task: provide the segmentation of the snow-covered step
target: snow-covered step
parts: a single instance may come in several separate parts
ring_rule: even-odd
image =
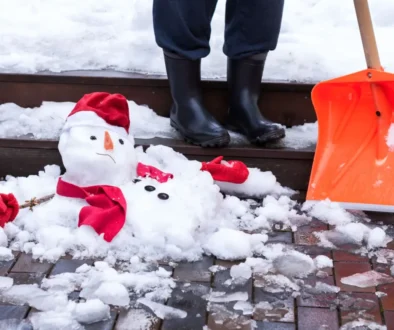
[[[168,116],[171,103],[171,97],[168,82],[165,76],[154,76],[112,71],[73,71],[60,73],[46,72],[34,74],[20,74],[0,73],[0,105],[4,103],[15,103],[23,107],[39,107],[43,101],[69,102],[77,102],[83,94],[99,91],[104,91],[123,94],[128,100],[132,100],[139,105],[146,105],[161,116]],[[261,87],[261,107],[267,117],[288,127],[316,121],[316,117],[310,97],[313,84],[276,82],[262,82]],[[219,120],[223,119],[227,109],[227,83],[223,80],[204,80],[203,84],[205,95],[206,106]]]
[[[180,140],[160,138],[154,138],[150,139],[136,139],[136,145],[141,145],[145,147],[152,145],[163,145],[168,146],[183,154],[190,160],[209,161],[215,158],[218,154],[223,155],[225,159],[231,160],[235,159],[243,161],[250,167],[256,167],[266,171],[272,171],[279,182],[284,185],[296,190],[306,191],[314,154],[314,146],[301,149],[284,148],[280,149],[268,148],[259,148],[248,145],[240,145],[222,149],[208,149],[190,145]],[[62,165],[61,159],[58,149],[58,144],[57,140],[40,140],[25,138],[0,139],[0,178],[7,175],[24,176],[36,174],[40,171],[48,164]]]

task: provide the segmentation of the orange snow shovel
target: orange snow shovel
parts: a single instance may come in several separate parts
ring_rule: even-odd
[[[394,118],[393,114],[394,104],[394,74],[384,72],[381,66],[368,4],[368,0],[354,0],[356,13],[368,69],[341,77],[319,83],[314,88],[311,95],[318,121],[318,138],[306,201],[318,201],[328,199],[339,204],[346,209],[386,212],[394,212],[394,124],[392,135],[393,142],[387,137]],[[388,147],[392,144],[393,148]]]

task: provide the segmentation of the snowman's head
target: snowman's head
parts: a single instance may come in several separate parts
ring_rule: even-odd
[[[102,184],[118,186],[131,180],[135,175],[137,160],[134,148],[134,138],[128,133],[129,123],[129,116],[127,100],[120,94],[94,93],[86,95],[78,103],[67,119],[60,137],[58,148],[65,168],[64,180],[81,186],[85,186]]]

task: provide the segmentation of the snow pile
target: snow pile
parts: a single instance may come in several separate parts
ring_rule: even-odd
[[[357,216],[357,214],[353,214],[340,207],[339,204],[326,200],[318,202],[304,202],[302,209],[305,213],[329,225],[334,227],[330,230],[313,233],[319,240],[318,244],[324,247],[336,249],[339,246],[348,244],[357,245],[361,248],[357,252],[365,253],[370,252],[378,255],[382,253],[379,249],[386,246],[392,239],[385,232],[382,228],[368,224],[369,219]]]
[[[54,322],[53,327],[69,325],[74,326],[78,329],[84,324],[89,324],[105,320],[110,317],[110,305],[114,306],[127,307],[141,303],[149,307],[159,318],[170,318],[185,317],[186,313],[163,305],[159,302],[165,302],[169,297],[175,285],[170,273],[161,268],[154,271],[128,271],[118,272],[106,262],[98,261],[92,267],[85,264],[79,267],[75,273],[62,273],[43,280],[40,287],[36,285],[13,285],[12,278],[0,278],[0,300],[6,303],[19,304],[28,304],[32,307],[36,308],[39,312],[33,314],[32,321],[35,328],[44,329],[49,324],[48,318]],[[77,302],[68,299],[68,294],[77,290],[81,290],[79,295],[82,300]],[[139,262],[138,268],[143,269],[148,265]],[[130,297],[141,297],[138,301],[132,302]]]
[[[141,147],[136,149],[139,158],[143,163],[155,166],[174,175],[174,179],[162,184],[149,178],[136,182],[129,182],[121,186],[128,205],[126,224],[112,242],[108,243],[89,226],[77,227],[78,214],[85,201],[77,199],[71,199],[56,195],[52,200],[36,207],[33,212],[23,208],[15,221],[6,225],[4,229],[11,249],[32,253],[33,257],[53,261],[68,253],[77,258],[113,258],[117,260],[127,260],[136,255],[147,260],[169,259],[174,261],[184,259],[192,261],[200,258],[203,253],[213,254],[224,259],[242,259],[253,256],[269,238],[264,232],[272,231],[273,226],[279,222],[293,227],[300,217],[294,209],[296,203],[286,196],[272,197],[286,190],[277,182],[275,177],[270,173],[274,180],[263,183],[258,187],[251,187],[249,193],[253,195],[259,191],[273,195],[264,197],[262,205],[258,206],[254,200],[241,200],[234,196],[223,196],[208,173],[200,171],[200,163],[192,161],[168,147],[160,146],[152,146],[144,152]],[[55,191],[60,169],[56,166],[48,166],[37,175],[32,175],[26,178],[8,176],[5,181],[0,182],[0,191],[5,192],[13,192],[19,202],[48,195]],[[243,230],[255,230],[261,233],[246,234]],[[158,198],[164,194],[168,197],[165,199]]]
[[[110,309],[108,305],[104,304],[101,300],[97,299],[92,299],[85,302],[80,303],[76,305],[74,312],[75,319],[80,323],[89,324],[101,321],[110,318]]]
[[[13,278],[8,277],[0,276],[0,292],[7,289],[11,288],[14,282],[13,283]]]
[[[24,108],[12,103],[0,104],[0,138],[25,137],[30,138],[55,140],[59,139],[60,133],[68,115],[75,105],[74,102],[49,102],[43,102],[40,107],[30,108]],[[156,114],[153,110],[146,106],[137,104],[130,100],[128,102],[131,121],[130,126],[130,132],[135,138],[142,139],[163,138],[169,139],[182,140],[182,137],[171,127],[169,118],[163,117]],[[318,131],[317,132],[317,123],[307,123],[303,125],[286,129],[286,136],[277,147],[286,147],[298,149],[305,148],[312,146],[316,143]],[[231,145],[240,145],[249,144],[248,140],[243,136],[234,132],[230,132],[231,140]]]
[[[251,278],[252,274],[252,270],[250,266],[244,263],[239,264],[241,265],[235,265],[231,267],[230,271],[230,275],[232,279],[239,283],[244,283]]]
[[[165,74],[165,70],[162,51],[156,44],[153,31],[152,8],[152,1],[140,0],[118,0],[84,1],[72,0],[65,2],[60,0],[46,1],[31,1],[27,4],[22,0],[7,1],[1,0],[0,27],[0,72],[21,72],[28,73],[47,70],[51,71],[104,69]],[[289,1],[285,3],[283,20],[277,49],[269,55],[264,78],[269,80],[306,81],[315,81],[331,78],[366,68],[362,45],[352,1],[332,0],[328,1],[312,0],[300,0],[295,2]],[[374,0],[370,5],[382,62],[387,71],[394,71],[393,46],[384,40],[390,40],[393,34],[394,24],[391,18],[394,11],[394,3],[390,0]],[[226,58],[222,51],[224,35],[225,0],[219,0],[212,22],[211,53],[203,62],[202,71],[203,76],[212,78],[225,77],[226,67]],[[343,49],[347,56],[335,55],[332,49]]]
[[[314,262],[317,269],[329,268],[333,268],[333,261],[329,257],[322,255],[318,255],[320,256],[315,257]]]

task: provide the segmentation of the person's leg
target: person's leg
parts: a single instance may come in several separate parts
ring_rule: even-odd
[[[242,1],[232,0],[227,0],[226,15],[225,43],[223,49],[228,58],[227,74],[230,96],[230,103],[228,121],[229,128],[233,129],[247,136],[252,143],[263,143],[280,139],[285,136],[285,129],[263,117],[258,106],[258,101],[260,94],[260,88],[265,62],[268,52],[276,49],[282,20],[284,0],[246,0]]]
[[[211,22],[216,6],[217,0],[153,0],[153,20],[155,36],[158,46],[163,49],[167,75],[169,80],[173,102],[170,117],[172,126],[177,129],[184,139],[191,143],[205,147],[212,146],[227,146],[230,140],[229,134],[205,108],[202,101],[201,78],[201,59],[209,54],[210,50],[209,42],[211,31]]]

